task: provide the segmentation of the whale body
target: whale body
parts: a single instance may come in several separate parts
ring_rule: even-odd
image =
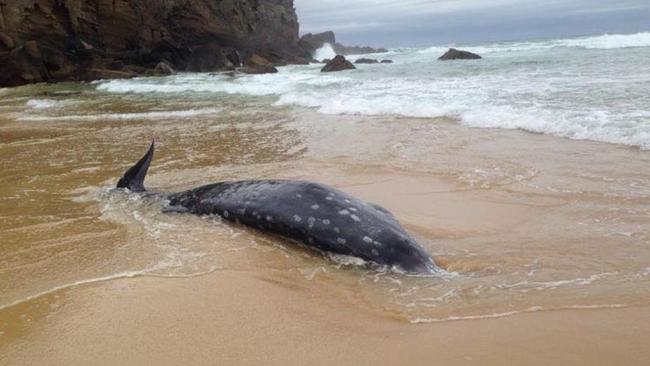
[[[332,187],[314,182],[287,180],[250,180],[248,181],[220,182],[177,193],[165,194],[170,210],[200,215],[217,215],[226,220],[257,229],[264,232],[278,235],[324,252],[357,257],[369,262],[392,267],[410,273],[433,273],[439,269],[427,253],[406,231],[389,211],[377,205],[360,200]],[[116,187],[144,193],[144,179],[153,156],[154,146],[153,142],[143,158],[123,175]]]

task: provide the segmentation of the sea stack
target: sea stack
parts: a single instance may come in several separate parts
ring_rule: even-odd
[[[477,54],[466,51],[454,49],[455,48],[450,48],[445,54],[438,58],[438,60],[446,61],[449,60],[468,60],[481,59],[482,57]]]
[[[309,33],[303,36],[300,40],[301,47],[307,52],[313,54],[317,49],[321,48],[325,44],[330,44],[336,53],[342,55],[370,54],[371,53],[384,53],[389,51],[384,48],[375,48],[367,46],[346,46],[336,41],[336,37],[333,31],[327,31],[325,32],[315,34]]]
[[[350,62],[342,55],[338,55],[330,61],[322,68],[321,72],[333,72],[346,70],[351,69],[356,69],[354,65]]]

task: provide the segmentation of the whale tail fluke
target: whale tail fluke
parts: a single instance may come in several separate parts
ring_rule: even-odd
[[[137,163],[124,173],[124,174],[117,184],[117,188],[127,188],[133,192],[143,192],[146,190],[144,186],[144,180],[153,157],[155,148],[155,142],[153,139],[147,152]]]

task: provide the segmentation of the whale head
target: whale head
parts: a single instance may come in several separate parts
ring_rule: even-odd
[[[438,272],[439,269],[429,255],[413,238],[401,231],[395,230],[387,230],[378,238],[381,246],[378,257],[374,260],[381,264],[393,266],[408,273],[417,274],[430,274]]]
[[[409,239],[403,239],[402,244],[397,249],[394,254],[396,259],[394,263],[399,267],[408,273],[421,274],[429,274],[437,272],[439,270],[430,256],[412,239],[408,238]]]

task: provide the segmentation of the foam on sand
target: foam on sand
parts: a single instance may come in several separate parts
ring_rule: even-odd
[[[40,109],[46,109],[61,108],[67,106],[74,103],[73,101],[69,100],[65,100],[43,99],[30,99],[24,104],[28,107],[39,110]]]
[[[220,112],[220,108],[204,108],[202,109],[176,110],[174,111],[159,111],[128,113],[110,113],[79,115],[52,116],[30,115],[24,115],[17,118],[20,121],[28,121],[32,122],[45,121],[91,121],[114,120],[157,120],[187,118],[204,115],[216,114]]]

